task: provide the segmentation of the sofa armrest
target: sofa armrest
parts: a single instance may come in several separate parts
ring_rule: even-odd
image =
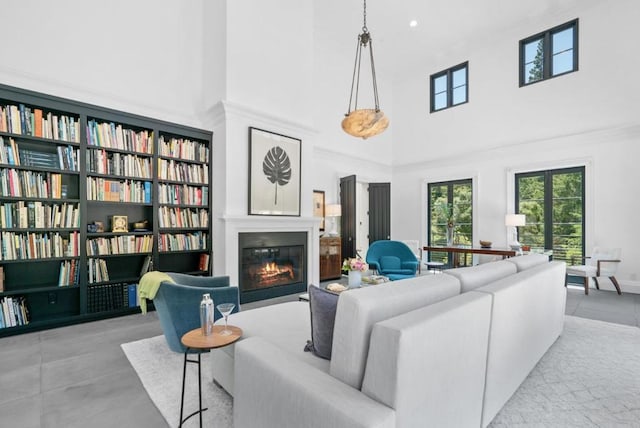
[[[395,414],[394,410],[368,397],[364,394],[259,337],[250,337],[235,344],[234,428],[268,427],[291,428],[305,427],[310,428],[340,427],[349,428],[360,428],[369,427],[382,428],[395,426]]]

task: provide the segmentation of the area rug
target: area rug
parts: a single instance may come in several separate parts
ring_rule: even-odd
[[[545,355],[490,425],[495,428],[520,427],[640,427],[640,328],[566,316],[564,332]],[[153,402],[171,427],[178,427],[183,356],[169,350],[162,335],[121,345]],[[204,412],[203,421],[206,426],[232,427],[232,397],[211,382],[203,382],[203,405],[209,408]],[[197,375],[195,365],[189,364],[185,405],[187,414],[197,408]],[[208,355],[203,356],[203,379],[209,379],[212,372]],[[194,416],[185,426],[198,426],[198,419]]]

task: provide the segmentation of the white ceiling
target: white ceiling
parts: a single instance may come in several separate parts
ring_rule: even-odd
[[[435,61],[442,52],[460,49],[491,39],[496,33],[516,30],[520,27],[528,27],[527,23],[535,22],[540,16],[563,16],[567,10],[573,9],[577,3],[593,3],[597,0],[539,0],[533,1],[511,0],[367,0],[367,26],[374,41],[376,67],[384,71],[402,75],[407,70],[421,68]],[[316,34],[337,49],[346,49],[352,58],[355,53],[356,41],[363,24],[363,0],[321,0],[314,3],[316,18]],[[418,25],[412,28],[408,25],[411,20],[416,20]],[[525,32],[522,37],[531,35]]]

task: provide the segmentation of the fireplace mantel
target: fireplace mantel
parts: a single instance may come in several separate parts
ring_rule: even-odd
[[[218,263],[215,270],[216,274],[226,275],[230,276],[231,284],[238,286],[238,234],[245,232],[307,232],[307,261],[308,265],[307,280],[308,284],[319,284],[319,240],[320,236],[319,225],[321,219],[317,217],[264,216],[243,216],[223,215],[218,218],[220,227],[213,229],[224,235],[224,248],[218,249],[218,253],[214,255],[214,263]]]

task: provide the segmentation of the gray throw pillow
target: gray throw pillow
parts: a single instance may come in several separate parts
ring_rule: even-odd
[[[311,318],[311,340],[307,342],[304,350],[313,352],[317,356],[326,359],[331,359],[333,334],[336,311],[339,295],[313,285],[309,286],[309,299]]]

